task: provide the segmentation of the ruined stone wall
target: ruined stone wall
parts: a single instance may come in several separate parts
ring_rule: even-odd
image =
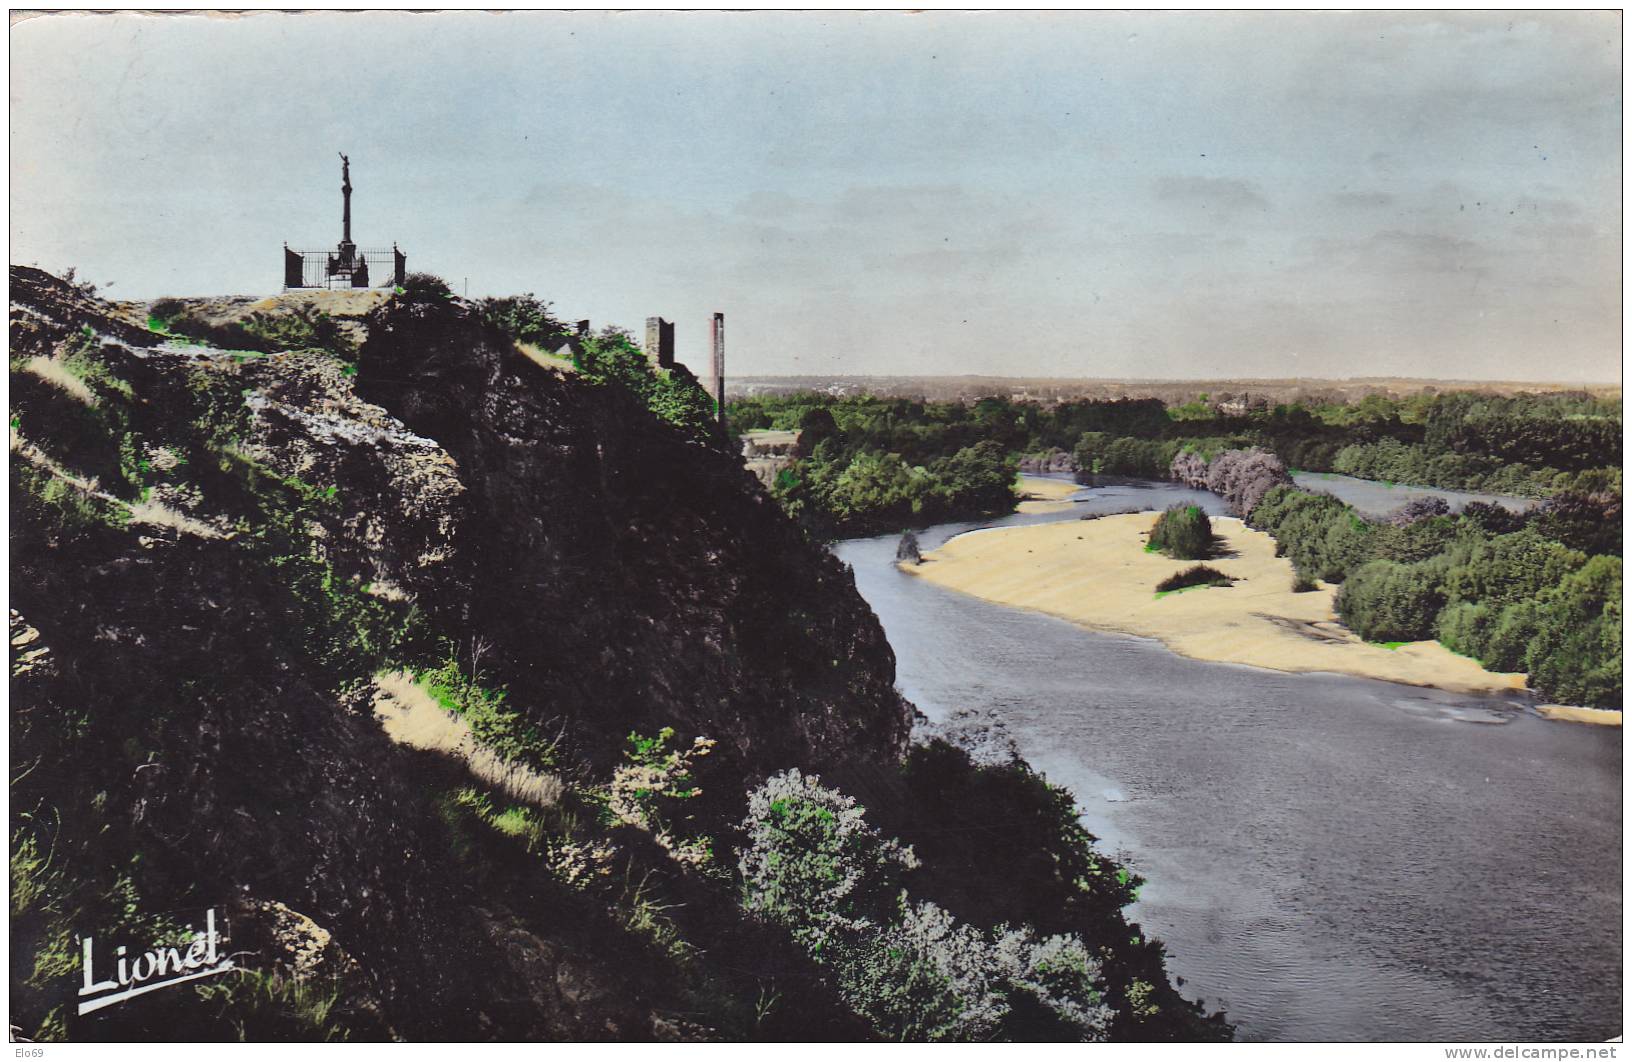
[[[646,318],[646,339],[644,348],[649,361],[654,368],[663,369],[672,368],[675,362],[674,349],[674,324],[659,316]]]

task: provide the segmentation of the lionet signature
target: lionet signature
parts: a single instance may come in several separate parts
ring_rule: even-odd
[[[184,952],[180,947],[157,945],[132,961],[126,957],[127,948],[122,945],[115,948],[116,963],[109,979],[96,981],[94,941],[89,935],[83,939],[83,962],[84,982],[78,994],[86,999],[79,1003],[77,1013],[83,1015],[152,991],[234,969],[233,960],[219,956],[220,935],[217,931],[215,909],[206,911],[206,930],[196,934]]]

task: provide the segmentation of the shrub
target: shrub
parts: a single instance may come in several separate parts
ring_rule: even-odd
[[[648,739],[632,732],[627,737],[626,762],[615,770],[609,792],[608,808],[619,821],[650,832],[659,845],[681,862],[695,865],[706,862],[713,852],[710,838],[695,836],[685,804],[702,794],[693,775],[697,762],[710,754],[717,742],[700,736],[684,751],[667,748],[676,733],[666,726],[654,737]]]
[[[1212,555],[1212,530],[1209,518],[1197,505],[1180,505],[1171,507],[1159,516],[1149,536],[1149,544],[1176,559],[1206,559]]]
[[[1622,657],[1621,653],[1623,576],[1620,558],[1602,556],[1594,557],[1536,603],[1537,633],[1529,645],[1525,660],[1533,688],[1562,703],[1619,707],[1623,694]]]
[[[714,434],[717,423],[717,411],[714,401],[695,377],[685,366],[677,365],[669,369],[656,371],[646,401],[649,410],[660,419],[682,430],[688,437],[699,440],[709,438]]]
[[[441,277],[425,272],[414,272],[406,275],[402,284],[398,291],[398,296],[417,302],[451,301],[454,297],[450,287]]]
[[[1449,515],[1451,506],[1442,498],[1434,494],[1415,498],[1394,510],[1384,517],[1384,522],[1394,527],[1404,527],[1432,517]]]
[[[843,932],[875,928],[887,920],[902,872],[916,865],[914,854],[866,823],[865,812],[852,798],[820,784],[820,778],[792,769],[770,778],[750,794],[748,813],[741,826],[749,843],[738,853],[746,909],[787,927],[797,941],[818,956]]]
[[[984,929],[960,920],[933,902],[912,903],[899,888],[899,874],[916,863],[911,852],[864,823],[864,812],[849,798],[792,769],[770,779],[750,796],[749,814],[743,825],[751,846],[739,853],[746,906],[792,929],[795,938],[832,971],[842,999],[884,1037],[895,1040],[930,1041],[1103,1039],[1113,1013],[1102,1001],[1104,985],[1100,961],[1076,935],[1064,934],[1041,939],[1030,927]]]
[[[1343,622],[1364,639],[1375,642],[1407,642],[1434,638],[1436,620],[1446,601],[1442,583],[1445,566],[1440,560],[1408,565],[1380,559],[1368,562],[1350,574],[1337,594],[1336,609]]]
[[[1126,436],[1117,436],[1105,431],[1087,431],[1080,436],[1071,456],[1081,472],[1147,478],[1160,478],[1166,475],[1177,451],[1178,443],[1170,440],[1148,439]]]
[[[977,928],[959,922],[932,902],[906,906],[900,921],[885,931],[841,948],[838,981],[842,998],[888,1039],[915,1042],[993,1040],[1008,1009],[995,981],[996,970],[989,943]]]
[[[239,320],[211,322],[193,312],[177,299],[159,299],[149,307],[149,325],[151,329],[185,337],[224,350],[272,353],[281,351],[319,348],[344,358],[355,356],[354,345],[331,315],[310,306],[289,306],[276,313],[256,311]]]
[[[528,294],[499,298],[485,298],[478,305],[478,311],[484,323],[500,332],[511,340],[544,346],[554,344],[567,337],[568,329],[551,314],[551,304]]]
[[[1376,527],[1360,518],[1353,509],[1330,495],[1307,492],[1283,485],[1271,488],[1253,510],[1249,522],[1254,528],[1268,532],[1276,538],[1278,553],[1290,556],[1298,570],[1310,577],[1338,583],[1354,568],[1372,558],[1374,551],[1372,539]]]
[[[1196,565],[1168,577],[1156,585],[1157,593],[1165,593],[1196,586],[1229,586],[1233,581],[1230,577],[1207,565]]]
[[[1077,1031],[1081,1039],[1100,1040],[1113,1015],[1112,1010],[1101,1002],[1101,966],[1082,941],[1075,936],[1057,935],[1040,940],[1027,930],[1009,930],[1000,936],[995,946],[1000,966],[1005,969],[1012,984],[1027,993],[1046,1010]],[[1026,1037],[1030,1039],[1055,1039],[1051,1037]]]
[[[1169,473],[1171,479],[1196,489],[1205,489],[1208,463],[1206,459],[1198,452],[1186,449],[1177,454],[1171,463]]]
[[[1031,929],[1000,927],[989,934],[960,921],[936,903],[905,904],[899,922],[877,936],[844,950],[838,978],[842,997],[886,1038],[907,1041],[987,1041],[995,1039],[1032,1041],[1101,1040],[1114,1013],[1101,1002],[1102,966],[1078,937],[1063,934],[1040,940]]]
[[[1403,563],[1423,561],[1448,550],[1456,538],[1461,525],[1454,518],[1444,515],[1435,515],[1402,524],[1386,523],[1371,526],[1371,549],[1378,557]]]
[[[1620,558],[1598,556],[1535,597],[1504,603],[1497,601],[1459,601],[1447,606],[1438,618],[1438,635],[1447,647],[1478,659],[1483,665],[1498,671],[1528,671],[1530,686],[1543,695],[1563,703],[1602,707],[1620,705],[1623,694],[1621,639],[1622,615],[1622,575]]]
[[[1506,672],[1526,671],[1531,646],[1537,636],[1541,617],[1537,602],[1527,601],[1505,606],[1468,602],[1451,603],[1441,613],[1437,622],[1437,637],[1447,648],[1473,658],[1489,669]]]
[[[654,370],[645,353],[630,334],[621,329],[610,326],[597,335],[584,337],[576,349],[574,360],[580,377],[589,382],[620,387],[660,419],[683,431],[688,437],[699,441],[711,438],[714,432],[716,412],[713,402],[689,371],[680,366],[664,371]]]
[[[1445,606],[1435,621],[1437,639],[1452,651],[1482,660],[1486,659],[1483,650],[1488,637],[1492,618],[1491,610],[1474,602],[1461,602]]]
[[[1451,565],[1445,576],[1446,593],[1449,601],[1476,601],[1499,606],[1530,599],[1561,583],[1568,574],[1582,567],[1586,560],[1584,555],[1545,537],[1531,527],[1522,531],[1468,544],[1449,553]]]

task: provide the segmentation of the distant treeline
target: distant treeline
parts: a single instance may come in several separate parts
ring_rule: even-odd
[[[892,425],[844,415],[853,411],[815,406],[803,411],[794,426],[802,431],[794,462],[778,474],[771,491],[788,513],[818,539],[884,532],[956,519],[1006,513],[1015,507],[1018,459],[997,440],[966,434],[947,425],[921,424],[922,434],[896,437]],[[881,446],[880,436],[891,441]]]
[[[1179,451],[1194,451],[1209,457],[1226,449],[1260,447],[1276,453],[1289,468],[1339,473],[1383,482],[1541,498],[1562,491],[1621,491],[1621,422],[1619,406],[1578,392],[1504,397],[1459,393],[1398,400],[1373,395],[1355,405],[1284,406],[1228,416],[1203,403],[1167,408],[1152,400],[1098,404],[1133,407],[1111,411],[1059,407],[1054,416],[1066,430],[1040,440],[1039,450],[1069,450],[1081,470],[1103,474],[1161,477]],[[1084,424],[1082,432],[1071,438],[1069,429]]]
[[[732,430],[808,428],[800,460],[786,472],[774,492],[807,526],[827,534],[851,534],[1006,509],[1013,501],[983,477],[997,474],[998,455],[1038,467],[1075,467],[1079,472],[1166,479],[1179,453],[1209,459],[1224,451],[1259,448],[1275,453],[1288,468],[1342,473],[1385,482],[1536,497],[1621,494],[1621,421],[1619,405],[1579,391],[1506,397],[1460,392],[1395,400],[1375,395],[1351,405],[1284,405],[1231,413],[1201,396],[1187,405],[1167,406],[1157,399],[1083,400],[1050,406],[990,397],[971,404],[815,394],[766,396],[738,399],[728,408]],[[939,464],[969,450],[955,468]],[[977,463],[984,475],[969,479]]]

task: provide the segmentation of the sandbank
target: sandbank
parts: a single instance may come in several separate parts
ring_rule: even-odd
[[[1044,612],[1091,629],[1155,638],[1179,654],[1201,660],[1238,663],[1291,672],[1332,672],[1462,692],[1522,690],[1525,674],[1494,673],[1432,641],[1408,643],[1393,649],[1363,641],[1340,623],[1333,608],[1335,587],[1322,584],[1314,591],[1294,593],[1291,561],[1276,557],[1274,539],[1231,518],[1213,518],[1213,528],[1220,541],[1220,556],[1206,563],[1237,580],[1233,585],[1156,597],[1155,584],[1194,563],[1144,551],[1146,537],[1158,514],[1151,512],[990,530],[957,536],[903,570],[937,584],[1001,604]]]

